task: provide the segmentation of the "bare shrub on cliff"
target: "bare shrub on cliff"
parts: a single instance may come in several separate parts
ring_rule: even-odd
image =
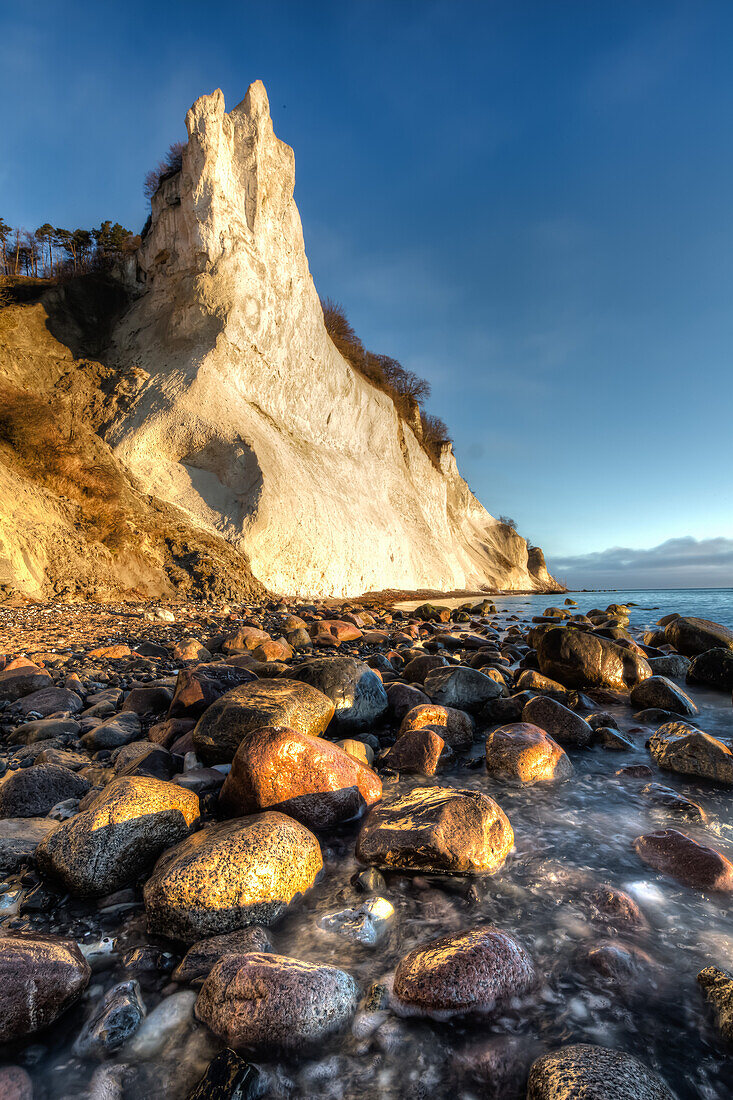
[[[156,168],[150,170],[145,176],[143,188],[145,197],[150,201],[163,181],[176,174],[182,167],[183,153],[186,147],[186,142],[174,142],[169,148],[167,152]]]

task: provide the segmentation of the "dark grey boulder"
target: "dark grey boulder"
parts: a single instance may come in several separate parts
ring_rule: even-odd
[[[618,691],[626,691],[651,676],[651,670],[645,658],[634,650],[620,646],[614,641],[586,631],[568,627],[552,627],[537,637],[536,647],[541,673],[570,687],[585,687],[606,688]]]
[[[55,764],[37,764],[27,768],[22,768],[8,774],[0,784],[0,817],[43,817],[56,804],[69,798],[81,798],[91,787],[90,782],[75,772]]]
[[[343,730],[365,729],[379,722],[384,716],[388,707],[388,699],[382,679],[363,661],[350,657],[316,657],[287,668],[284,674],[287,678],[304,682],[315,688],[331,699],[335,708],[333,722]]]
[[[538,695],[528,701],[522,712],[522,722],[534,724],[542,729],[561,745],[582,747],[588,744],[592,736],[593,730],[585,720],[553,698]]]
[[[146,1014],[146,1010],[141,994],[139,983],[133,979],[121,983],[110,989],[96,1005],[73,1045],[73,1050],[76,1055],[83,1058],[96,1057],[101,1058],[114,1053],[136,1032]]]
[[[651,669],[655,676],[662,676],[680,679],[685,677],[690,667],[690,659],[680,654],[670,654],[662,656],[651,656],[647,658]],[[733,652],[731,658],[733,663]]]
[[[718,647],[733,651],[733,630],[715,622],[694,617],[679,617],[665,625],[665,640],[681,653],[689,657],[694,657],[711,649]]]
[[[91,970],[75,941],[56,936],[37,933],[3,933],[0,937],[0,1043],[6,1043],[32,1034],[56,1020],[80,995],[89,983]]]
[[[465,666],[451,666],[432,670],[425,677],[424,688],[431,701],[440,705],[476,713],[490,701],[506,693],[506,687],[490,677],[475,669]]]
[[[649,708],[658,708],[683,716],[696,714],[698,710],[697,706],[684,691],[664,676],[654,675],[635,686],[630,693],[630,700],[633,706],[644,709]]]
[[[687,682],[702,684],[728,692],[733,691],[733,651],[726,648],[718,647],[706,651],[695,657],[690,664],[687,674]]]

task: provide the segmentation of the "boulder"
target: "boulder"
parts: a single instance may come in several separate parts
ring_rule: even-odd
[[[266,726],[284,726],[315,737],[324,732],[334,714],[335,708],[331,699],[322,692],[303,681],[286,679],[273,679],[247,683],[226,693],[210,706],[199,720],[192,736],[197,754],[206,764],[231,761],[244,737],[254,730]]]
[[[422,690],[400,682],[394,682],[386,685],[385,690],[387,695],[390,715],[396,722],[401,723],[407,713],[419,705],[430,704],[430,699]]]
[[[533,1063],[529,1075],[526,1100],[618,1100],[675,1100],[674,1095],[661,1078],[650,1070],[637,1058],[623,1051],[587,1044],[573,1044],[545,1054]]]
[[[328,1038],[346,1027],[355,1013],[357,1002],[357,986],[350,974],[333,966],[317,965],[278,955],[251,953],[224,956],[214,967],[204,982],[196,1004],[196,1015],[230,1048],[268,1054],[283,1050],[293,1052],[321,1046]]]
[[[251,732],[238,748],[219,797],[219,805],[224,814],[237,817],[275,808],[313,829],[330,828],[342,821],[358,817],[381,797],[382,785],[376,773],[331,742],[286,727],[268,726]]]
[[[733,753],[722,741],[683,722],[669,722],[659,727],[649,738],[649,750],[659,767],[679,773],[707,779],[728,786],[733,785]]]
[[[8,818],[0,819],[0,874],[6,874],[14,872],[25,862],[33,857],[38,846],[45,836],[58,828],[58,822],[46,817],[40,818]]]
[[[708,966],[699,973],[697,978],[706,999],[713,1009],[717,1027],[724,1039],[733,1043],[733,975],[714,966]]]
[[[686,657],[680,654],[669,654],[664,656],[648,657],[647,660],[654,676],[661,676],[680,679],[684,678],[688,672],[690,664],[690,660]]]
[[[733,630],[714,622],[694,617],[678,617],[665,626],[665,640],[679,652],[688,657],[693,657],[715,648],[733,650]]]
[[[73,1053],[82,1058],[95,1057],[102,1058],[114,1053],[129,1039],[135,1034],[146,1014],[146,1010],[142,997],[139,983],[133,979],[113,986],[94,1007],[91,1014],[74,1042]]]
[[[473,713],[478,712],[487,702],[504,694],[506,689],[494,679],[475,669],[465,666],[449,666],[451,667],[434,669],[426,675],[424,683],[425,690],[432,702],[441,706],[459,709]]]
[[[427,674],[437,668],[445,667],[448,663],[444,657],[438,654],[423,653],[413,658],[403,667],[402,674],[405,680],[409,683],[423,683]]]
[[[54,805],[69,798],[81,798],[91,787],[89,781],[69,769],[53,764],[38,764],[10,772],[0,781],[0,818],[37,817],[45,816]]]
[[[404,1009],[411,1013],[436,1014],[497,1013],[512,999],[523,995],[537,982],[533,961],[521,943],[511,935],[490,926],[442,937],[413,950],[400,961],[395,972],[393,990],[397,1011]]]
[[[417,730],[410,730],[400,735],[393,746],[388,750],[383,759],[383,765],[400,773],[433,776],[437,770],[442,755],[446,747],[444,739],[433,729],[428,727]]]
[[[136,685],[128,692],[122,707],[122,712],[132,712],[142,717],[162,713],[167,711],[172,700],[173,692],[171,687],[158,683]]]
[[[53,680],[49,673],[42,670],[37,666],[29,663],[28,665],[12,668],[7,668],[0,672],[0,699],[11,703],[29,694],[53,687]]]
[[[78,713],[83,709],[84,705],[82,698],[75,692],[66,688],[52,687],[47,687],[25,695],[13,704],[13,710],[21,715],[36,714],[43,718],[58,712]]]
[[[561,781],[570,777],[574,771],[573,766],[563,749],[542,729],[529,723],[521,722],[501,726],[487,735],[485,753],[487,773],[494,778],[511,781],[517,781],[523,785],[529,785],[539,782]]]
[[[690,662],[687,674],[687,683],[698,683],[727,692],[733,692],[733,652],[730,648],[717,647],[701,653]]]
[[[560,745],[582,747],[588,744],[591,739],[593,731],[587,721],[553,698],[539,695],[529,700],[524,707],[522,713],[522,722],[532,724],[545,731]]]
[[[61,880],[72,893],[82,895],[100,895],[112,892],[132,881],[168,847],[185,837],[199,816],[198,796],[174,784],[147,777],[122,777],[113,780],[87,809],[66,821],[44,839],[35,851],[38,864],[43,871]]]
[[[101,722],[81,737],[82,744],[92,753],[100,749],[111,749],[120,747],[138,739],[141,734],[141,724],[139,716],[132,712],[121,712],[109,721]]]
[[[655,782],[644,785],[640,792],[641,796],[658,805],[678,815],[703,823],[707,821],[707,815],[701,806],[675,790]]]
[[[211,825],[163,854],[145,886],[144,895],[150,931],[189,943],[256,924],[269,925],[282,916],[290,904],[313,885],[323,866],[320,847],[315,836],[300,823],[278,812],[266,813]]]
[[[356,844],[356,857],[363,862],[385,868],[416,871],[494,873],[502,866],[514,843],[512,828],[505,814],[493,799],[479,791],[434,787],[420,787],[371,809]]]
[[[195,983],[204,979],[221,957],[228,954],[243,955],[251,952],[268,953],[274,950],[270,936],[266,929],[259,926],[254,926],[216,936],[199,941],[191,946],[181,962],[172,973],[173,981]]]
[[[610,640],[577,628],[563,627],[552,627],[537,638],[537,654],[541,672],[569,687],[593,687],[627,691],[643,680],[651,676],[651,670],[645,658],[632,650],[623,648]]]
[[[642,860],[657,871],[670,875],[685,885],[698,890],[733,893],[733,864],[717,850],[698,843],[690,837],[673,829],[640,835],[633,841],[633,847]]]
[[[56,936],[37,933],[0,933],[0,1044],[22,1039],[53,1023],[80,995],[89,983],[91,970],[75,941]]]
[[[632,705],[641,709],[650,708],[657,708],[681,715],[692,715],[698,712],[697,706],[684,691],[663,675],[653,675],[636,685],[630,693],[630,700]]]
[[[364,661],[350,657],[316,657],[287,668],[285,675],[290,679],[306,683],[324,694],[333,702],[335,709],[333,721],[343,733],[372,727],[385,716],[388,706],[388,699],[382,680]]]
[[[168,719],[198,719],[210,705],[227,692],[236,687],[256,680],[255,674],[249,670],[227,663],[203,663],[181,670],[178,674],[174,692],[168,712]]]
[[[456,750],[466,750],[472,745],[475,722],[465,711],[433,704],[421,704],[408,711],[401,721],[399,733],[402,735],[410,731],[428,728],[437,733],[447,745]]]

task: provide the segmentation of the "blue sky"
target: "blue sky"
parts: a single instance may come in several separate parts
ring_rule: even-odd
[[[591,556],[619,546],[643,551],[689,537],[719,548],[733,537],[733,126],[733,6],[728,2],[508,0],[373,0],[202,4],[184,1],[107,3],[5,2],[0,13],[0,59],[3,75],[3,155],[0,159],[0,216],[13,225],[91,226],[109,217],[138,230],[146,216],[141,179],[171,142],[185,136],[184,114],[196,96],[220,86],[231,108],[257,77],[268,87],[276,132],[296,149],[297,192],[311,267],[319,291],[342,302],[367,346],[396,357],[432,383],[431,408],[450,424],[462,473],[493,514],[510,514],[575,584],[584,580]],[[730,553],[704,581],[733,584]]]

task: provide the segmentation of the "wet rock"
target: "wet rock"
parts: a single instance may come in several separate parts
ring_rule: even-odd
[[[733,892],[733,864],[717,850],[698,843],[688,836],[676,830],[670,829],[642,835],[634,840],[633,847],[642,860],[657,871],[670,875],[685,885],[701,891]]]
[[[217,1054],[211,1062],[193,1090],[186,1100],[256,1100],[265,1093],[265,1083],[259,1070],[254,1066],[246,1062],[229,1048]]]
[[[318,620],[308,629],[314,645],[338,647],[342,642],[357,641],[362,638],[362,631],[352,623],[340,620]]]
[[[30,1077],[25,1070],[18,1066],[5,1066],[0,1069],[0,1096],[5,1100],[33,1100],[33,1085]]]
[[[616,729],[608,727],[599,727],[593,732],[592,745],[599,745],[610,751],[627,751],[632,750],[636,747],[633,742],[623,735]]]
[[[204,979],[222,956],[226,954],[268,953],[274,950],[268,930],[259,926],[251,927],[202,940],[190,947],[183,959],[173,972],[172,976],[174,980],[191,984]]]
[[[146,1013],[138,981],[130,980],[119,984],[110,989],[94,1008],[91,1015],[84,1025],[73,1046],[74,1053],[80,1057],[103,1057],[116,1051],[137,1031]]]
[[[312,886],[323,866],[320,847],[315,836],[295,820],[277,812],[267,813],[211,825],[163,854],[145,886],[144,895],[150,930],[188,943],[255,924],[269,925],[279,918],[296,898]]]
[[[423,704],[414,707],[406,713],[401,722],[399,733],[401,735],[409,731],[429,728],[435,731],[447,745],[456,750],[464,750],[472,745],[475,724],[470,715],[458,709],[431,704]]]
[[[0,1042],[4,1043],[25,1037],[52,1023],[78,998],[88,984],[91,972],[75,941],[56,936],[31,933],[2,933],[0,939]]]
[[[502,1035],[474,1043],[460,1051],[453,1058],[453,1066],[462,1077],[481,1086],[481,1100],[524,1100],[529,1066],[534,1057],[532,1046],[536,1051],[537,1044],[527,1045],[525,1041],[512,1036]]]
[[[623,1100],[675,1100],[674,1095],[661,1078],[646,1067],[640,1060],[626,1052],[588,1044],[573,1044],[544,1055],[533,1063],[529,1076],[526,1100]]]
[[[652,802],[678,815],[704,823],[707,819],[707,815],[702,807],[676,790],[657,783],[649,783],[642,788],[640,794]]]
[[[395,915],[394,907],[385,897],[371,897],[358,907],[324,915],[319,922],[319,927],[326,932],[337,934],[351,941],[365,946],[374,947],[383,939],[388,932]]]
[[[22,863],[34,856],[36,850],[41,841],[58,827],[58,822],[47,818],[5,818],[0,821],[0,873],[6,874],[16,871]]]
[[[446,747],[445,741],[437,732],[429,728],[424,728],[417,730],[411,730],[402,734],[384,756],[383,765],[400,773],[433,776],[437,770],[440,761]]]
[[[173,660],[186,662],[191,661],[209,661],[211,658],[211,654],[200,642],[193,638],[184,638],[175,645],[173,652]]]
[[[669,655],[654,657],[648,657],[647,659],[654,676],[670,677],[680,679],[685,677],[688,672],[690,665],[689,659],[679,654],[667,654]]]
[[[529,691],[540,694],[564,696],[568,694],[568,689],[557,681],[551,679],[534,669],[524,669],[517,680],[516,685],[517,691]]]
[[[722,625],[711,621],[693,617],[680,617],[665,625],[665,638],[668,643],[674,646],[677,651],[689,657],[693,657],[715,648],[733,650],[733,631]]]
[[[425,691],[433,703],[443,706],[476,713],[489,701],[505,693],[505,689],[492,678],[477,670],[466,666],[451,667],[434,669],[426,675],[424,683]]]
[[[41,842],[36,852],[37,865],[45,872],[61,880],[72,893],[83,895],[102,895],[118,889],[136,878],[163,850],[186,836],[199,816],[199,803],[196,795],[175,785],[146,777],[122,777],[111,782],[89,808],[62,824]]]
[[[658,991],[663,977],[660,968],[653,958],[644,951],[632,944],[626,944],[616,940],[608,940],[594,945],[586,954],[587,964],[603,979],[604,984],[617,990],[626,997],[647,997],[654,991]]]
[[[54,805],[68,798],[81,798],[90,788],[91,784],[86,780],[72,771],[54,764],[41,764],[26,768],[22,768],[8,774],[0,783],[0,818],[41,817],[47,814]]]
[[[674,714],[689,715],[698,713],[698,708],[689,696],[663,675],[654,675],[635,686],[630,693],[630,700],[633,706],[643,709],[648,708],[657,708],[667,710]]]
[[[350,974],[331,966],[319,966],[283,956],[254,953],[240,956],[226,955],[216,964],[203,985],[196,1006],[196,1015],[220,1038],[236,1050],[250,1050],[268,1053],[279,1050],[297,1051],[317,1045],[347,1026],[357,1009],[357,987]]]
[[[270,634],[266,631],[250,626],[244,625],[225,638],[221,645],[222,652],[226,654],[241,654],[255,649],[264,642],[270,640]]]
[[[640,779],[651,778],[654,774],[652,770],[648,765],[638,764],[627,765],[617,770],[615,774],[620,777],[632,779]]]
[[[388,709],[388,699],[382,680],[364,661],[349,657],[316,657],[287,668],[285,675],[289,678],[306,683],[324,694],[333,702],[335,709],[333,720],[340,730],[349,732],[371,727],[382,719]]]
[[[729,1042],[733,1042],[733,975],[713,966],[708,966],[698,974],[697,979],[707,1000],[714,1010],[716,1025],[722,1036]]]
[[[702,684],[728,692],[733,691],[733,651],[728,648],[717,647],[701,653],[692,660],[687,671],[687,682]]]
[[[157,1057],[169,1043],[185,1033],[192,1024],[196,994],[191,991],[181,991],[165,998],[145,1017],[132,1038],[121,1051],[121,1056],[127,1060],[145,1060]]]
[[[536,696],[527,702],[522,713],[522,722],[534,725],[548,733],[558,744],[581,747],[587,745],[591,738],[593,732],[589,724],[577,714],[556,700],[545,696]]]
[[[613,925],[623,931],[647,928],[647,921],[637,903],[632,897],[625,892],[609,884],[603,883],[594,888],[589,895],[588,899],[591,906],[591,915],[594,920]]]
[[[336,710],[331,699],[315,688],[305,682],[286,679],[276,679],[245,684],[228,692],[210,706],[200,719],[194,731],[193,738],[196,752],[206,764],[231,761],[244,737],[254,730],[267,726],[284,726],[315,737],[324,732]]]
[[[649,751],[660,767],[682,774],[705,778],[728,786],[733,785],[733,752],[721,741],[683,722],[670,722],[661,726],[649,739]]]
[[[400,961],[395,972],[393,990],[397,1009],[429,1014],[490,1013],[501,1010],[510,999],[524,995],[536,982],[536,972],[531,958],[521,943],[512,936],[495,928],[488,927],[443,937],[412,951]]]
[[[486,740],[485,758],[487,773],[495,778],[528,785],[540,782],[561,781],[570,777],[574,771],[573,766],[563,749],[542,729],[529,723],[522,722],[504,725],[489,733]]]
[[[553,627],[542,634],[537,640],[537,654],[542,673],[559,681],[569,687],[587,687],[606,688],[619,691],[629,690],[643,680],[651,676],[651,670],[646,660],[636,652],[623,648],[611,640],[575,628]]]
[[[406,870],[493,873],[502,866],[514,843],[512,828],[505,814],[493,799],[478,791],[424,786],[377,806],[370,811],[357,841],[356,854],[360,861],[385,868]]]
[[[122,776],[146,776],[169,781],[177,770],[172,754],[160,745],[142,742],[138,751],[127,758],[121,754],[115,759],[115,774]]]
[[[315,829],[329,828],[341,821],[357,818],[382,796],[382,784],[376,773],[331,742],[289,728],[268,726],[250,732],[238,749],[220,795],[219,804],[223,812],[231,816],[240,816],[268,809],[277,809]]]

